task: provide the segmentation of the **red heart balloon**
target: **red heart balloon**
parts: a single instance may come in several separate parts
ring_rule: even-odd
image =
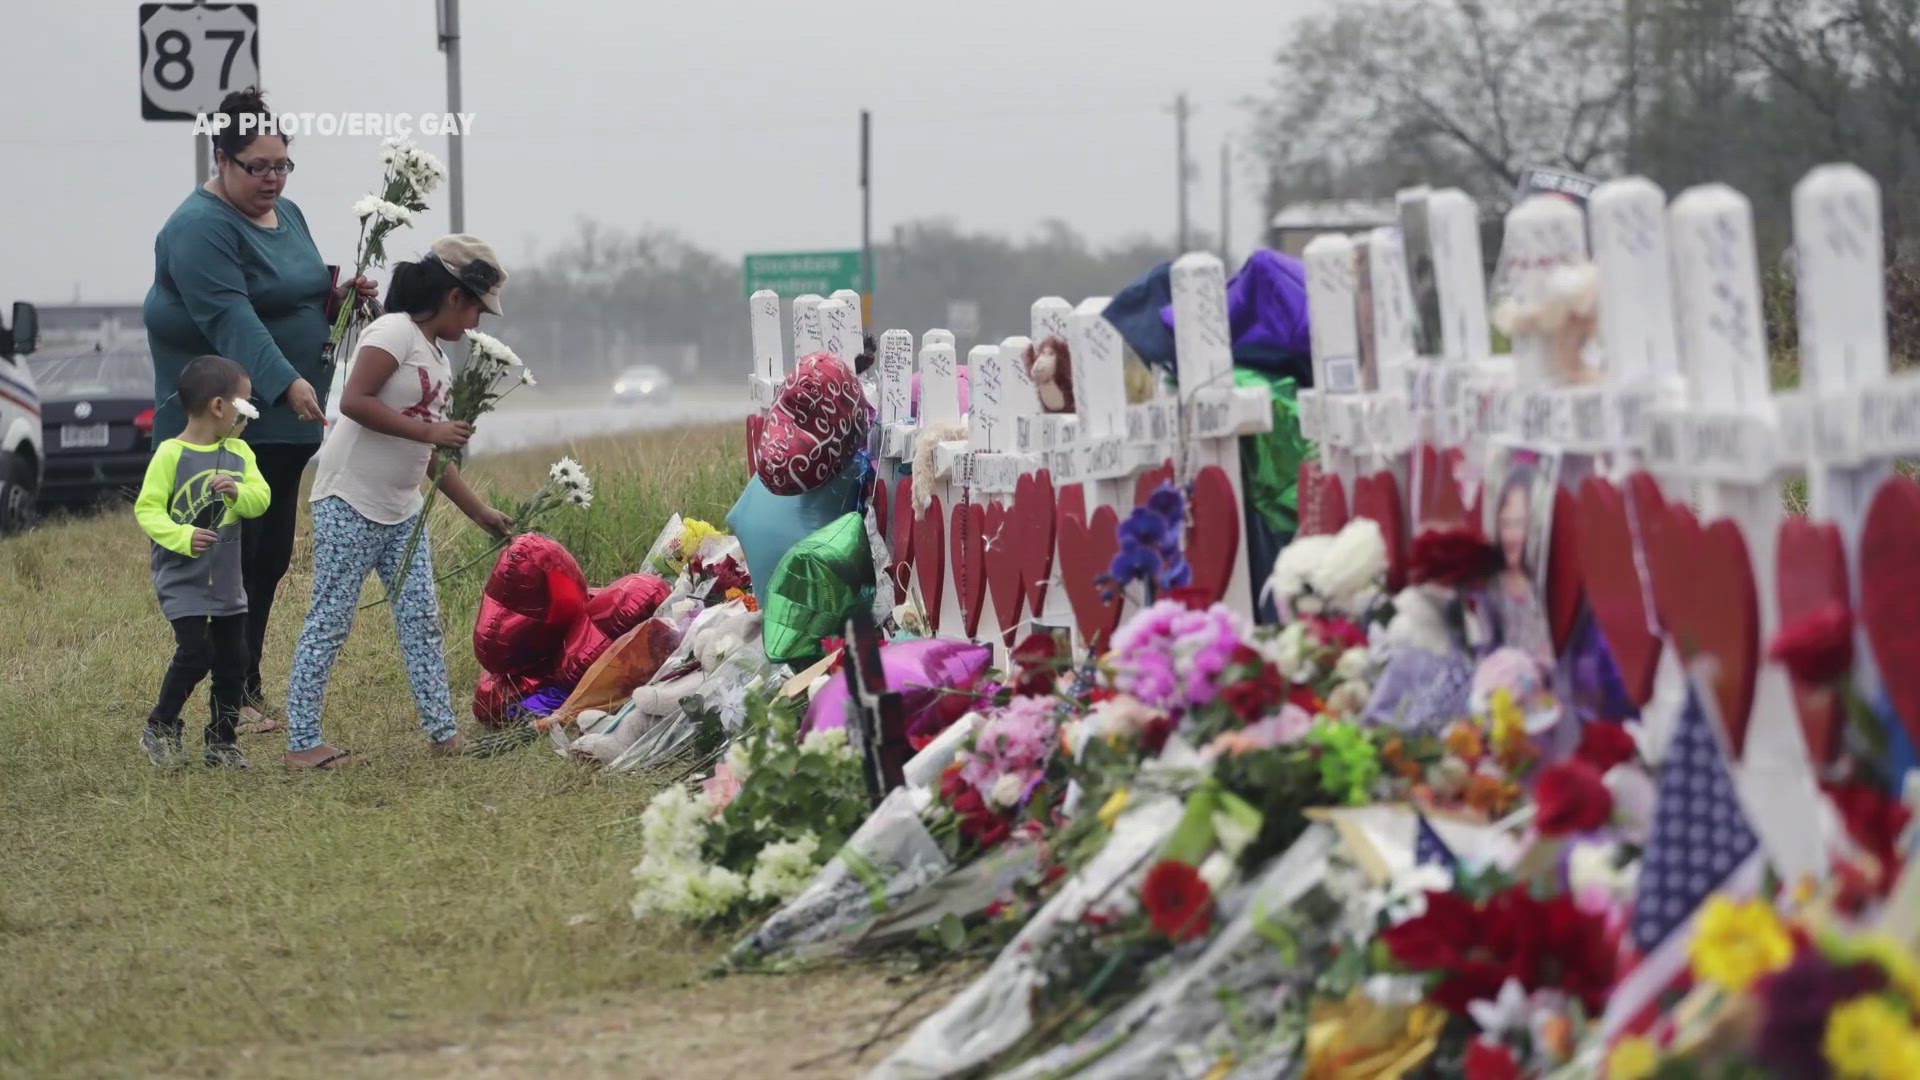
[[[1590,606],[1630,698],[1642,707],[1650,700],[1662,642],[1652,631],[1626,508],[1626,497],[1611,483],[1601,477],[1588,477],[1581,485],[1573,524],[1580,552],[1580,568]]]
[[[983,616],[987,585],[985,562],[985,506],[979,503],[967,503],[954,508],[949,517],[950,540],[948,545],[965,635],[969,639],[977,639],[979,622]]]
[[[1551,635],[1556,654],[1564,653],[1576,624],[1583,598],[1583,579],[1580,566],[1581,553],[1576,522],[1577,501],[1573,493],[1564,487],[1556,487],[1548,559],[1547,592],[1546,598]]]
[[[1192,569],[1192,586],[1206,594],[1210,602],[1217,602],[1226,596],[1239,554],[1241,528],[1239,499],[1227,474],[1218,466],[1209,465],[1199,470],[1194,479],[1189,499],[1191,520],[1185,538],[1187,559]]]
[[[1006,643],[1012,646],[1026,603],[1024,584],[1024,560],[1015,542],[1018,518],[1012,505],[995,502],[985,506],[985,534],[987,541],[984,571],[988,590],[998,626]]]
[[[1172,483],[1176,474],[1172,461],[1167,461],[1155,469],[1137,475],[1134,496],[1134,507],[1145,506],[1154,492],[1164,484]]]
[[[1009,549],[1021,562],[1021,579],[1031,613],[1036,617],[1042,613],[1055,558],[1056,502],[1050,471],[1041,470],[1021,477],[1017,483],[1013,507],[1009,519],[1011,530]]]
[[[894,584],[896,605],[905,602],[912,577],[916,530],[912,511],[913,499],[912,476],[902,476],[896,482],[893,503],[897,511],[892,518],[891,573]]]
[[[1110,599],[1097,579],[1106,575],[1119,547],[1118,532],[1119,516],[1111,506],[1101,506],[1093,513],[1090,526],[1081,515],[1069,513],[1063,506],[1058,515],[1058,533],[1061,549],[1072,555],[1060,561],[1061,576],[1080,632],[1094,654],[1101,652],[1120,620],[1125,598],[1116,590]]]
[[[1383,470],[1370,476],[1363,476],[1357,481],[1353,506],[1353,516],[1373,520],[1379,525],[1385,542],[1388,558],[1388,589],[1396,592],[1402,587],[1405,559],[1404,505],[1401,500],[1396,476],[1391,471]]]
[[[1755,680],[1760,655],[1758,599],[1748,549],[1735,523],[1719,519],[1703,528],[1686,505],[1666,504],[1663,511],[1647,505],[1640,519],[1648,534],[1656,603],[1663,623],[1686,661],[1706,656],[1714,660],[1714,689],[1729,746],[1736,760],[1742,752],[1753,700]]]
[[[1890,701],[1915,743],[1920,745],[1920,549],[1914,538],[1920,535],[1920,484],[1898,474],[1885,482],[1874,496],[1863,524],[1860,542],[1861,617]]]
[[[931,498],[926,509],[918,518],[915,525],[913,561],[929,626],[935,634],[939,632],[944,595],[946,530],[940,498],[936,495]]]
[[[746,417],[747,457],[750,471],[757,473],[760,465],[759,443],[765,427],[766,417],[764,413],[756,413]]]
[[[1785,519],[1779,528],[1776,555],[1776,592],[1782,627],[1799,617],[1833,603],[1850,606],[1848,576],[1843,538],[1836,524],[1816,523],[1796,514]],[[1810,755],[1818,765],[1831,762],[1840,749],[1844,722],[1843,700],[1830,687],[1797,681],[1789,674],[1798,715]]]

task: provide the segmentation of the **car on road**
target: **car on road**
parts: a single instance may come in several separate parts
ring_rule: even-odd
[[[38,501],[44,506],[76,507],[132,495],[138,491],[151,455],[155,406],[153,365],[143,338],[126,338],[48,348],[35,357],[31,365],[41,393],[45,472]]]
[[[638,365],[623,371],[613,384],[613,395],[616,401],[633,404],[671,404],[674,392],[672,380],[662,368],[649,365]]]
[[[19,531],[32,525],[36,515],[36,500],[40,488],[44,457],[42,445],[42,402],[34,374],[25,359],[38,345],[38,314],[33,305],[18,301],[13,307],[11,326],[0,326],[0,536]]]

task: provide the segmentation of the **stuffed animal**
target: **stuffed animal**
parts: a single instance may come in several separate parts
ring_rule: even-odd
[[[1067,413],[1075,411],[1075,404],[1071,360],[1068,344],[1058,337],[1050,337],[1029,345],[1025,353],[1024,362],[1044,410],[1049,413]]]
[[[603,767],[610,764],[658,722],[678,711],[683,698],[700,692],[708,676],[734,654],[758,641],[761,615],[742,601],[732,601],[703,610],[683,636],[679,650],[662,665],[652,681],[633,690],[629,702],[608,730],[584,734],[568,745],[568,755],[584,763]]]

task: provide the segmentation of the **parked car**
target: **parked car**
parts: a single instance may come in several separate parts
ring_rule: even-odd
[[[42,396],[45,472],[39,498],[42,505],[76,506],[137,494],[151,456],[154,415],[154,376],[152,362],[143,338],[51,348],[36,356],[32,365]]]
[[[38,346],[38,314],[32,305],[20,301],[13,306],[11,327],[0,326],[0,536],[28,528],[36,517],[36,500],[41,484],[44,456],[42,442],[42,404],[35,377],[24,358]]]
[[[671,404],[674,390],[671,378],[663,369],[648,364],[629,368],[620,375],[613,384],[613,394],[616,401],[635,404]]]

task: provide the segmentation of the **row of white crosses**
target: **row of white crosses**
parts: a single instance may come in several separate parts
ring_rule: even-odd
[[[1639,177],[1602,184],[1583,213],[1565,200],[1536,196],[1509,213],[1506,244],[1523,267],[1515,286],[1523,298],[1554,268],[1593,261],[1599,276],[1599,381],[1567,386],[1538,338],[1516,339],[1511,359],[1490,357],[1476,215],[1467,197],[1455,191],[1428,195],[1445,355],[1413,360],[1404,383],[1391,377],[1395,352],[1381,346],[1381,393],[1363,394],[1341,365],[1355,353],[1353,239],[1317,238],[1306,251],[1319,391],[1302,394],[1303,424],[1322,447],[1324,465],[1350,485],[1356,472],[1406,451],[1405,436],[1378,437],[1381,417],[1399,408],[1402,391],[1415,412],[1411,434],[1468,449],[1477,463],[1486,438],[1551,453],[1590,455],[1614,478],[1643,467],[1659,479],[1670,500],[1695,505],[1704,521],[1726,517],[1739,527],[1753,563],[1762,648],[1781,626],[1774,581],[1784,479],[1808,475],[1813,518],[1837,523],[1845,540],[1854,610],[1859,610],[1858,534],[1865,509],[1896,458],[1920,452],[1920,375],[1888,376],[1879,190],[1870,177],[1851,165],[1817,168],[1795,190],[1793,205],[1803,386],[1795,392],[1772,393],[1750,203],[1732,188],[1715,184],[1689,189],[1669,204],[1658,187]],[[1785,674],[1777,664],[1759,665],[1745,747],[1732,770],[1750,819],[1776,868],[1790,879],[1825,873],[1829,836],[1822,830],[1814,769],[1795,718]],[[1685,696],[1671,639],[1648,717],[1660,739],[1672,731],[1662,705]],[[1878,689],[1871,648],[1856,620],[1858,668],[1870,696]],[[1392,328],[1392,302],[1374,279],[1375,322]],[[1393,242],[1377,230],[1361,239],[1375,255]]]
[[[1087,513],[1110,505],[1123,519],[1131,505],[1133,477],[1173,460],[1182,479],[1210,464],[1224,469],[1238,498],[1242,492],[1236,437],[1271,429],[1271,406],[1264,389],[1239,390],[1234,386],[1223,267],[1217,257],[1199,252],[1177,260],[1171,274],[1181,395],[1130,406],[1126,400],[1123,339],[1103,315],[1110,298],[1090,297],[1076,306],[1060,297],[1044,297],[1031,306],[1029,336],[1012,336],[968,351],[969,411],[962,416],[958,394],[959,361],[952,332],[935,328],[924,333],[916,353],[912,332],[891,329],[878,336],[874,392],[880,422],[874,442],[881,477],[890,479],[899,463],[913,459],[920,435],[966,421],[965,437],[945,439],[932,450],[933,475],[913,479],[941,500],[947,518],[968,502],[1007,501],[1023,476],[1046,468],[1057,493],[1082,486]],[[791,304],[793,356],[823,351],[851,361],[863,342],[857,294],[801,297]],[[784,377],[780,297],[764,290],[748,299],[755,364],[749,387],[756,408],[771,405]],[[1025,363],[1028,347],[1054,337],[1069,344],[1077,407],[1072,414],[1045,414]],[[938,623],[945,637],[962,634],[959,552],[949,550]],[[1032,624],[1055,629],[1074,626],[1056,559],[1044,611]],[[1251,593],[1243,537],[1226,601],[1250,617]],[[975,637],[999,640],[989,596]],[[921,382],[917,416],[911,387],[916,373]],[[892,514],[912,514],[912,506],[895,505]],[[988,559],[995,557],[994,537],[988,537]]]

